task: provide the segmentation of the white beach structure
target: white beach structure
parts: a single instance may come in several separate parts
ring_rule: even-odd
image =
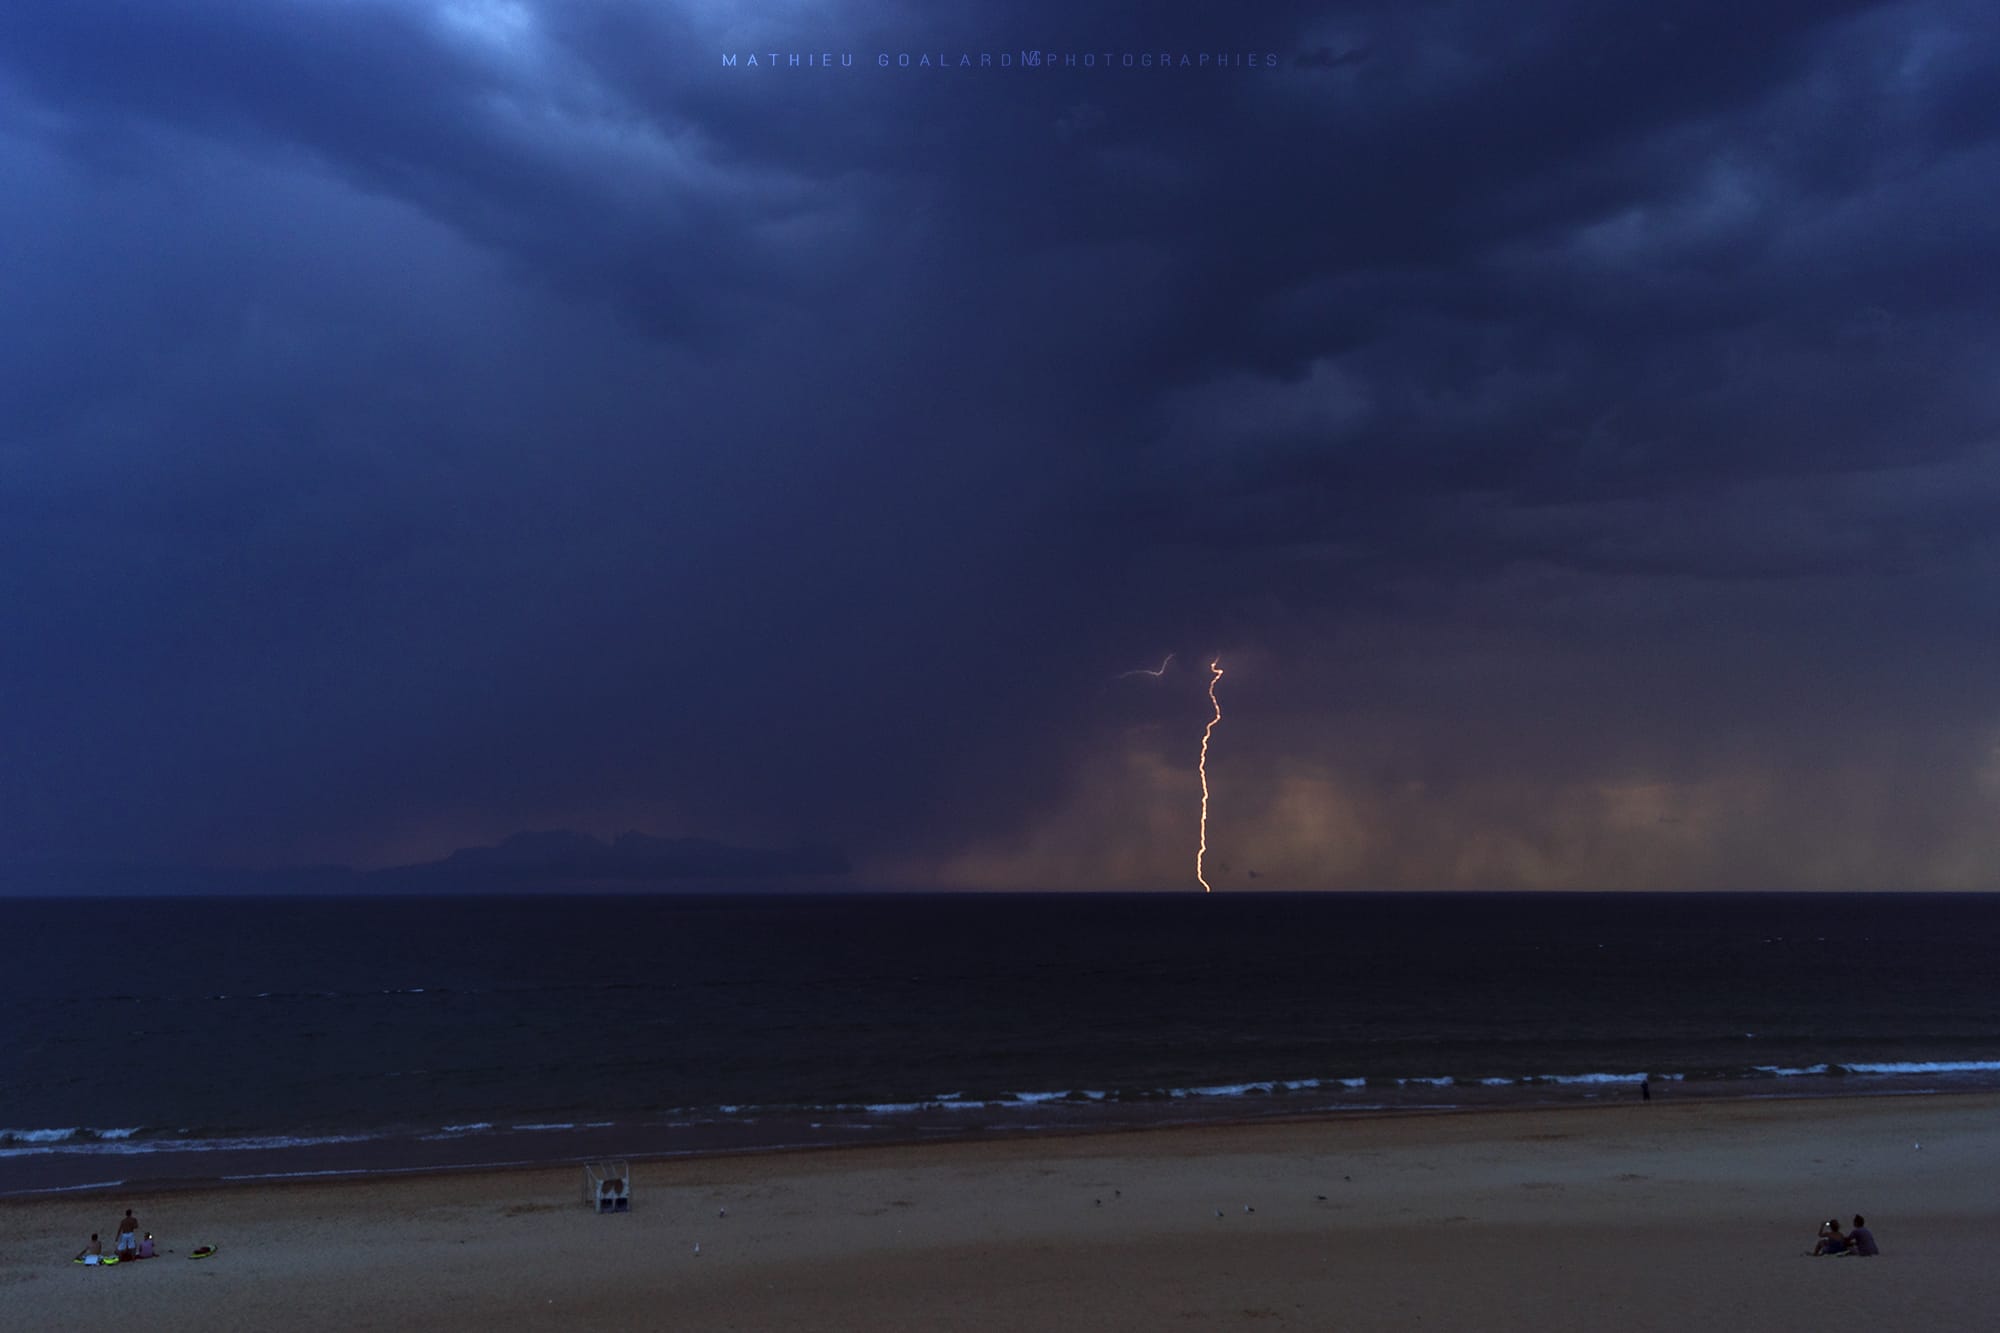
[[[583,1198],[585,1203],[599,1213],[620,1212],[629,1211],[631,1198],[631,1176],[628,1162],[620,1160],[584,1163]]]

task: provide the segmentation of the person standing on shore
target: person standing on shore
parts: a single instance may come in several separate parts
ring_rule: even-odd
[[[119,1258],[130,1258],[136,1253],[138,1242],[138,1224],[132,1210],[128,1209],[120,1223],[116,1238],[116,1252]]]

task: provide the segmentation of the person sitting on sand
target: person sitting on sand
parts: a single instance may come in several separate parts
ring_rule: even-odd
[[[138,1224],[132,1210],[128,1209],[119,1225],[116,1240],[116,1252],[120,1258],[128,1258],[136,1252],[138,1240]]]
[[[1861,1257],[1879,1256],[1879,1248],[1871,1232],[1866,1226],[1864,1216],[1856,1214],[1853,1219],[1852,1229],[1848,1235],[1848,1242],[1851,1253]]]
[[[157,1253],[154,1237],[149,1231],[139,1243],[135,1257],[141,1259],[156,1257]]]
[[[92,1233],[88,1245],[74,1258],[86,1264],[96,1264],[101,1262],[102,1252],[100,1239],[97,1233]]]
[[[1821,1226],[1818,1242],[1812,1252],[1814,1256],[1839,1255],[1847,1252],[1849,1244],[1848,1238],[1842,1235],[1839,1220],[1831,1219]]]

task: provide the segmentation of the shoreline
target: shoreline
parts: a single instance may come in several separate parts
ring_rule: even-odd
[[[622,1159],[638,1165],[790,1157],[802,1155],[1108,1138],[1139,1134],[1220,1131],[1268,1126],[1331,1125],[1437,1117],[1485,1117],[1517,1113],[1610,1111],[1625,1107],[1832,1103],[2000,1097],[1994,1087],[1890,1087],[1727,1091],[1700,1084],[1693,1093],[1673,1084],[1675,1091],[1646,1102],[1628,1093],[1610,1097],[1586,1092],[1565,1100],[1498,1099],[1480,1102],[1374,1105],[1248,1112],[1239,1104],[1146,1119],[1093,1120],[1089,1113],[1059,1123],[1028,1126],[883,1123],[862,1127],[873,1132],[783,1141],[714,1142],[692,1147],[657,1150],[616,1146],[621,1132],[597,1133],[590,1152],[559,1152],[500,1159],[438,1160],[437,1148],[448,1145],[461,1151],[500,1139],[557,1145],[581,1137],[537,1134],[497,1135],[487,1140],[433,1136],[363,1138],[357,1142],[380,1148],[431,1146],[433,1160],[352,1166],[296,1167],[263,1171],[137,1175],[0,1191],[0,1205],[113,1195],[137,1197],[282,1185],[341,1184],[574,1168],[585,1160]],[[751,1120],[709,1128],[744,1131],[763,1122]],[[186,1156],[223,1155],[217,1150],[198,1150]]]
[[[2000,1278],[1983,1262],[2000,1233],[1986,1187],[2000,1161],[2000,1094],[1981,1095],[1697,1100],[1200,1124],[1118,1132],[634,1162],[632,1212],[603,1218],[582,1206],[575,1165],[10,1200],[0,1210],[0,1306],[23,1327],[78,1328],[135,1320],[156,1328],[640,1329],[666,1327],[859,1330],[1213,1327],[1252,1322],[1276,1327],[1531,1330],[1716,1327],[1775,1330],[1854,1320],[1883,1327],[1976,1327],[2000,1298]],[[90,1230],[106,1232],[126,1207],[159,1236],[165,1260],[94,1271],[67,1262]],[[1883,1247],[1879,1260],[1805,1261],[1817,1219],[1865,1211]],[[180,1262],[203,1243],[219,1247],[213,1262]]]

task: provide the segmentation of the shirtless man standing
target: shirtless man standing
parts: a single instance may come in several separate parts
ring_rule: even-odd
[[[138,1224],[132,1210],[128,1209],[119,1225],[115,1244],[118,1258],[131,1258],[136,1252],[138,1241]]]

